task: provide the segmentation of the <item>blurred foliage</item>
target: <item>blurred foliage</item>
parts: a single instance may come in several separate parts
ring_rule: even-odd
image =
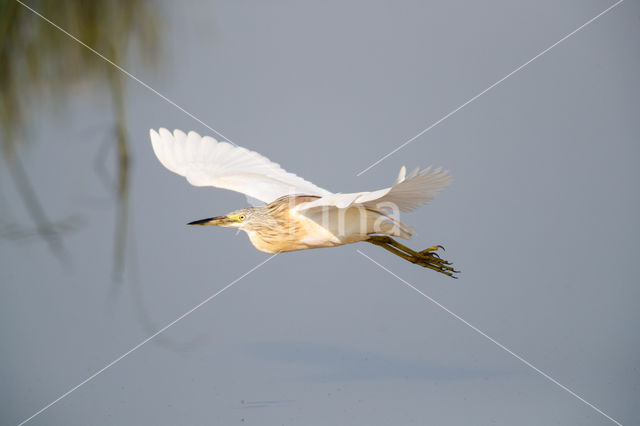
[[[126,117],[125,90],[127,77],[121,71],[15,0],[0,0],[0,125],[1,149],[11,175],[33,222],[36,226],[35,230],[26,230],[10,222],[0,234],[0,238],[19,239],[38,237],[47,241],[53,254],[60,258],[66,257],[59,233],[71,230],[79,218],[50,222],[18,154],[21,147],[27,140],[28,124],[36,113],[42,113],[48,104],[54,108],[53,113],[64,112],[65,99],[82,90],[97,92],[107,90],[111,97],[113,125],[108,128],[106,141],[116,153],[116,179],[107,179],[103,165],[105,144],[100,147],[94,163],[98,176],[115,195],[117,203],[113,249],[113,279],[120,283],[123,278],[126,252],[135,274],[135,257],[132,234],[129,230],[129,184],[130,156]],[[146,66],[155,65],[159,50],[157,4],[144,0],[21,0],[29,7],[116,64],[125,68],[127,58],[134,58]],[[152,333],[158,329],[147,313],[137,279],[133,279],[130,287],[140,322]],[[160,336],[157,343],[180,349],[198,343],[200,338],[180,345]],[[94,142],[104,141],[104,132],[97,131]],[[43,98],[52,101],[43,104]]]
[[[122,85],[109,83],[109,73],[113,71],[111,65],[15,0],[0,0],[0,124],[2,128],[2,142],[5,155],[11,155],[17,141],[21,141],[31,102],[41,102],[42,97],[50,96],[56,105],[62,105],[65,97],[81,84],[109,84],[112,91],[118,91]],[[135,53],[148,64],[154,63],[158,49],[156,17],[152,3],[142,0],[25,0],[26,5],[119,65],[133,47],[137,48]]]
[[[107,90],[111,96],[114,122],[109,139],[117,153],[117,176],[114,191],[118,201],[114,242],[114,277],[121,280],[127,238],[129,177],[130,159],[125,106],[125,76],[112,65],[53,25],[58,25],[65,31],[118,65],[123,65],[129,57],[141,58],[143,66],[155,64],[158,50],[157,19],[154,4],[143,0],[24,0],[24,5],[15,0],[0,0],[0,131],[2,150],[10,173],[39,236],[47,242],[53,254],[62,259],[67,257],[58,231],[64,231],[49,220],[18,154],[19,147],[27,141],[28,123],[48,105],[54,113],[64,112],[66,98],[82,90]]]

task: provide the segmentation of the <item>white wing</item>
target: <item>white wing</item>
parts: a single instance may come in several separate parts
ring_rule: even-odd
[[[282,196],[292,194],[327,196],[331,193],[283,169],[277,164],[256,152],[234,146],[227,142],[219,142],[208,136],[202,137],[194,132],[185,133],[176,129],[172,135],[167,129],[161,128],[158,132],[150,129],[150,135],[154,151],[160,162],[168,169],[186,178],[194,186],[212,186],[237,191],[264,202],[269,203]]]
[[[363,192],[344,194],[331,194],[314,201],[298,205],[297,209],[302,212],[315,207],[328,206],[340,208],[345,208],[355,205],[359,205],[376,210],[389,213],[402,212],[408,212],[414,210],[433,199],[435,195],[444,189],[451,181],[449,173],[440,168],[433,170],[429,167],[421,171],[417,168],[407,176],[405,167],[403,165],[396,181],[392,187],[370,192]]]

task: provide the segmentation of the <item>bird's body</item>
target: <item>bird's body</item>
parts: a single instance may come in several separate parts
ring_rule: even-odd
[[[245,213],[249,210],[255,215],[260,216],[260,226],[254,228],[249,222],[244,229],[247,233],[253,245],[259,250],[269,253],[284,252],[315,248],[330,247],[368,240],[373,233],[381,233],[380,229],[376,232],[376,220],[380,222],[389,235],[400,236],[407,236],[400,226],[394,229],[392,218],[380,212],[368,209],[362,209],[357,207],[320,209],[306,209],[305,204],[319,200],[320,196],[298,195],[288,195],[279,198],[265,206],[261,206],[244,209]]]
[[[339,244],[339,240],[324,228],[318,225],[312,220],[307,218],[296,211],[296,206],[318,199],[318,196],[293,195],[281,197],[265,206],[261,206],[250,208],[261,215],[260,226],[256,227],[248,225],[246,231],[251,242],[258,250],[269,253],[275,253],[331,246]]]
[[[448,173],[439,169],[415,170],[407,176],[404,166],[392,187],[375,191],[344,194],[330,192],[284,170],[277,164],[255,152],[191,132],[187,134],[177,130],[172,134],[164,128],[158,132],[150,131],[154,151],[162,164],[170,170],[187,178],[195,186],[211,186],[235,190],[266,203],[266,205],[241,209],[226,215],[190,222],[194,225],[213,225],[239,228],[247,233],[252,244],[260,251],[274,253],[334,246],[366,241],[383,247],[395,254],[412,262],[451,276],[456,272],[446,261],[440,259],[435,252],[439,246],[435,246],[421,252],[416,252],[392,239],[391,235],[409,239],[413,233],[412,229],[394,217],[401,212],[410,211],[429,201],[450,182]]]

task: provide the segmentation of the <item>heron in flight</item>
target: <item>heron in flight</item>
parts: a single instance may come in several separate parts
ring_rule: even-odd
[[[416,252],[391,237],[409,239],[415,231],[397,218],[400,212],[409,212],[428,202],[451,182],[448,172],[441,169],[416,169],[408,175],[403,165],[393,186],[375,191],[352,193],[333,193],[282,169],[279,165],[257,153],[208,136],[203,137],[192,131],[187,134],[179,130],[172,132],[162,128],[157,132],[151,128],[150,135],[153,149],[158,159],[167,169],[184,177],[194,186],[210,186],[237,191],[267,204],[260,206],[243,208],[224,215],[195,221],[188,225],[210,225],[237,228],[246,232],[255,248],[269,254],[314,248],[331,247],[363,241],[377,245],[406,260],[454,278],[457,271],[436,252],[444,247],[438,245]]]

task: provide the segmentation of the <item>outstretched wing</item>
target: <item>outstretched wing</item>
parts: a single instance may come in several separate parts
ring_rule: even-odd
[[[331,194],[311,202],[302,204],[296,208],[302,212],[316,207],[329,206],[340,208],[346,208],[356,205],[388,213],[413,211],[422,205],[430,201],[452,181],[449,172],[440,168],[433,170],[429,167],[421,171],[417,168],[407,176],[406,169],[403,165],[394,186],[376,191],[344,194]]]
[[[331,193],[281,168],[278,164],[255,152],[224,142],[219,142],[208,136],[203,137],[192,131],[187,134],[177,129],[172,133],[162,127],[158,132],[150,129],[150,135],[154,151],[160,162],[168,169],[186,178],[193,186],[212,186],[237,191],[264,202],[269,203],[282,196],[290,194],[329,196]]]

